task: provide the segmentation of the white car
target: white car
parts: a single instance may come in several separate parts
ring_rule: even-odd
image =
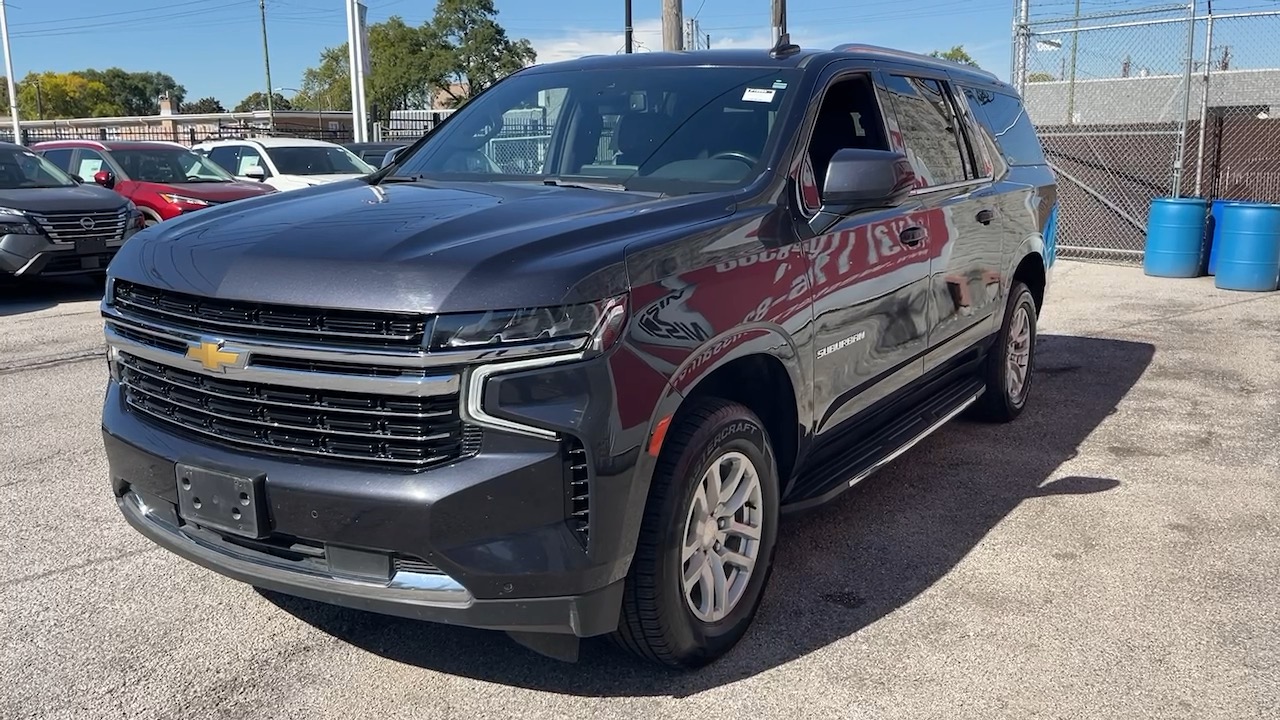
[[[366,175],[377,170],[340,145],[325,141],[295,138],[255,138],[246,139],[210,141],[194,145],[192,149],[204,155],[237,177],[263,182],[282,192]]]

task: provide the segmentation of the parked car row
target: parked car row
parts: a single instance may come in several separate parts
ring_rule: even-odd
[[[101,274],[122,243],[137,230],[212,206],[367,175],[383,164],[401,144],[364,143],[345,147],[331,142],[292,138],[261,138],[212,141],[190,147],[165,141],[100,141],[79,139],[38,142],[29,147],[0,142],[0,278]]]

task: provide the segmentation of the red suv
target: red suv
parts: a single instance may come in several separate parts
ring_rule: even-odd
[[[91,181],[117,192],[134,202],[149,225],[209,206],[276,192],[275,188],[259,183],[239,181],[213,162],[177,143],[153,141],[125,141],[59,140],[36,143],[31,148],[61,169],[85,181]]]

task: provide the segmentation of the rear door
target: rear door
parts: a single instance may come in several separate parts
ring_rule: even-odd
[[[908,66],[885,68],[883,82],[891,98],[897,125],[893,134],[899,149],[908,155],[919,177],[914,196],[922,202],[929,221],[929,269],[928,354],[924,359],[924,373],[946,363],[994,330],[993,320],[1002,306],[1000,276],[1002,253],[1001,213],[992,181],[992,165],[984,149],[974,147],[969,106],[955,92],[946,72]]]

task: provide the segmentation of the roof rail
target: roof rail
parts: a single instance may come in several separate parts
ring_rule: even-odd
[[[793,55],[801,51],[802,48],[798,45],[791,43],[789,33],[783,32],[779,37],[778,41],[770,50],[770,56],[776,59]]]
[[[994,73],[976,66],[967,65],[928,55],[891,48],[860,43],[843,43],[832,48],[832,52],[864,52],[877,54],[915,61],[925,61],[940,64],[949,64],[986,77],[999,82],[999,78]]]

